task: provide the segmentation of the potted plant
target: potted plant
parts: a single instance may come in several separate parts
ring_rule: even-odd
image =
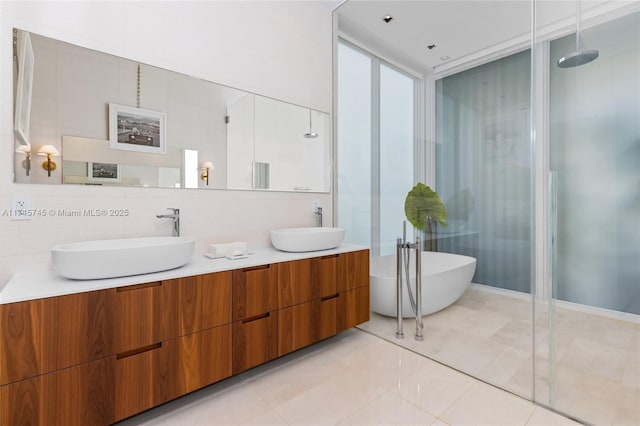
[[[447,227],[446,219],[447,215],[445,206],[440,199],[437,193],[423,183],[419,182],[409,191],[405,200],[405,214],[408,221],[417,229],[421,231],[427,230],[429,242],[428,248],[429,252],[433,250],[433,222],[438,222],[442,227]]]

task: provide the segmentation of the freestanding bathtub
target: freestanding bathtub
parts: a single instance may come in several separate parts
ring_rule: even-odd
[[[427,315],[442,310],[456,301],[470,285],[476,266],[476,258],[455,254],[425,251],[421,253],[422,285],[422,314]],[[371,259],[370,271],[371,299],[371,311],[388,316],[396,316],[397,312],[396,301],[396,255],[389,255]],[[402,313],[405,318],[414,317],[405,282],[403,282],[403,302]],[[415,295],[415,250],[411,254],[410,270],[411,288]]]

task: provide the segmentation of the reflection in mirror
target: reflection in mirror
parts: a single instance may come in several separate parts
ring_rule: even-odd
[[[329,192],[330,188],[330,120],[328,114],[173,72],[69,44],[31,33],[29,37],[22,37],[23,31],[16,30],[16,40],[29,40],[33,51],[33,84],[26,91],[14,77],[17,93],[21,93],[31,101],[28,131],[30,145],[16,137],[14,157],[15,182],[23,183],[72,184],[146,187]],[[57,169],[49,171],[32,165],[31,145],[37,154],[43,145],[51,145],[61,153]],[[316,139],[305,139],[303,135],[311,130],[319,135]],[[258,163],[266,164],[257,175],[255,168]]]

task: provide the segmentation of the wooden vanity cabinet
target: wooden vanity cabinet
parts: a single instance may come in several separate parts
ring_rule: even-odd
[[[222,272],[8,304],[0,305],[0,426],[19,424],[101,425],[112,423],[319,341],[369,319],[369,251],[364,250]]]
[[[278,284],[280,308],[278,312],[278,355],[281,356],[332,336],[369,319],[369,252],[365,250],[317,257],[298,261],[286,262],[278,264]]]

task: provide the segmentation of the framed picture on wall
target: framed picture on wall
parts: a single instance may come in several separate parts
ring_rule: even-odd
[[[106,163],[88,162],[88,168],[87,172],[88,180],[92,182],[120,182],[122,178],[121,175],[121,169],[119,164],[110,163]]]
[[[109,104],[109,134],[110,148],[114,149],[149,153],[166,154],[166,113],[110,103]]]
[[[35,62],[34,54],[29,33],[20,30],[17,34],[17,47],[18,51],[17,58],[17,62],[18,72],[16,90],[16,98],[14,116],[14,131],[17,139],[20,144],[25,145],[29,145],[30,124],[32,93],[34,68]]]

